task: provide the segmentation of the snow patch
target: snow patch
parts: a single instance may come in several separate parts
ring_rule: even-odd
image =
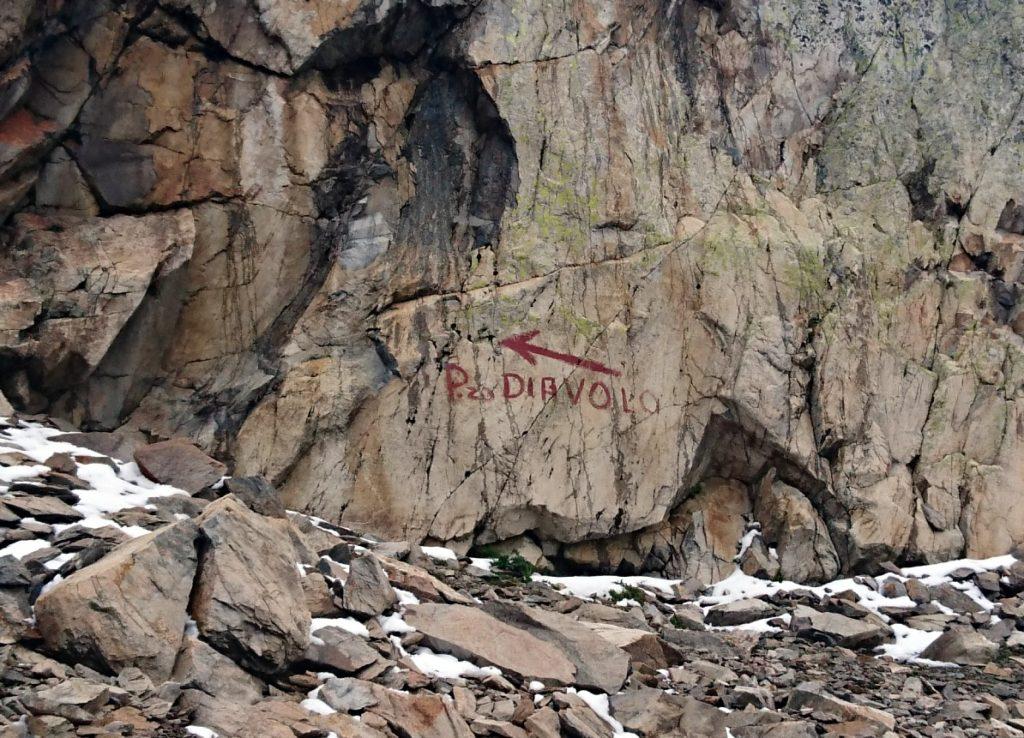
[[[351,617],[343,617],[341,618],[312,618],[310,629],[311,638],[313,633],[325,627],[335,627],[365,638],[369,637],[369,632],[365,625]]]
[[[610,712],[609,699],[607,695],[603,694],[594,693],[584,690],[577,690],[574,688],[570,687],[565,690],[569,693],[575,694],[583,700],[594,712],[599,717],[611,727],[614,733],[614,738],[640,738],[634,733],[626,732],[622,724],[613,718]]]
[[[437,546],[421,546],[420,548],[423,553],[429,557],[437,560],[448,561],[457,560],[458,556],[454,551],[448,548]]]

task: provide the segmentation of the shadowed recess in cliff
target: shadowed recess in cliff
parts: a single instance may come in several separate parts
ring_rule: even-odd
[[[394,301],[437,292],[454,283],[462,283],[473,249],[497,244],[504,209],[514,206],[519,175],[514,142],[506,125],[475,74],[443,71],[427,80],[420,88],[407,118],[408,140],[405,152],[415,172],[415,194],[403,208],[397,235],[396,282]]]

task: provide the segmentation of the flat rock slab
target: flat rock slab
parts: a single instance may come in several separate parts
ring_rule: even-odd
[[[206,487],[219,481],[226,471],[225,465],[211,458],[196,446],[185,439],[172,439],[137,448],[134,453],[134,459],[145,476],[153,481],[182,489],[191,494],[195,494]]]
[[[509,625],[474,607],[428,603],[408,608],[405,614],[406,622],[424,635],[424,644],[431,648],[478,664],[494,666],[518,678],[557,684],[573,684],[576,674],[576,667],[561,649],[534,636],[524,630]]]
[[[967,665],[983,666],[996,657],[999,649],[998,645],[972,629],[958,627],[945,632],[921,653],[921,658]]]
[[[711,626],[737,626],[772,617],[778,611],[775,607],[759,599],[745,599],[713,607],[706,614],[705,621]]]
[[[629,667],[629,656],[621,649],[586,626],[565,615],[519,604],[493,602],[485,604],[482,609],[500,620],[523,630],[559,648],[576,665],[575,685],[587,689],[596,689],[611,694],[620,690],[627,676]]]
[[[56,497],[26,496],[18,496],[16,497],[4,498],[3,502],[8,509],[23,517],[30,517],[45,523],[67,523],[82,520],[85,516],[77,510]]]
[[[857,619],[850,618],[836,613],[821,612],[806,606],[800,605],[793,609],[790,629],[802,637],[826,640],[831,643],[849,648],[872,648],[893,639],[893,630],[873,616]]]
[[[354,673],[378,661],[380,655],[364,638],[337,627],[327,626],[314,632],[306,651],[306,660],[347,673]]]
[[[37,626],[48,647],[75,661],[80,660],[110,674],[128,666],[137,666],[157,684],[169,678],[179,649],[186,620],[186,609],[197,564],[194,542],[198,531],[193,521],[183,521],[125,543],[97,562],[78,571],[39,597],[35,604]]]
[[[384,557],[379,560],[392,584],[401,589],[411,592],[422,600],[437,602],[443,601],[453,604],[474,605],[473,600],[432,575],[421,567],[394,559]]]

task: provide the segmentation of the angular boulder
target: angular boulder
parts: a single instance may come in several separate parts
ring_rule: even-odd
[[[296,563],[298,555],[291,541],[289,521],[256,514],[228,495],[209,505],[197,520],[200,532],[201,563],[192,596],[192,615],[203,639],[242,665],[259,673],[274,673],[302,657],[309,642],[310,613],[307,609]]]
[[[964,665],[984,666],[995,657],[998,651],[998,645],[971,628],[958,627],[947,631],[929,645],[921,654],[921,658]]]
[[[835,613],[821,612],[809,607],[801,605],[793,610],[790,628],[799,636],[812,639],[821,640],[848,648],[872,648],[893,639],[893,630],[873,615],[858,619],[851,618]]]
[[[317,630],[313,633],[306,651],[305,659],[313,663],[348,673],[354,673],[378,661],[379,655],[364,638],[336,627],[329,626]]]
[[[186,636],[183,641],[181,650],[177,658],[172,675],[173,680],[180,683],[184,688],[196,688],[214,697],[244,704],[253,704],[262,699],[264,685],[257,679],[239,667],[230,659],[194,636]]]
[[[482,609],[500,620],[523,630],[557,647],[576,665],[575,685],[585,689],[595,689],[611,694],[619,691],[625,681],[629,668],[629,657],[625,652],[586,626],[565,615],[520,604],[514,604],[495,601],[484,605]]]
[[[71,659],[84,662],[109,674],[128,666],[137,666],[157,684],[170,677],[185,627],[189,595],[197,565],[195,545],[197,530],[193,521],[182,521],[125,543],[97,562],[78,571],[40,596],[35,604],[37,626],[48,647]]]
[[[350,565],[349,573],[344,585],[343,598],[343,607],[350,612],[368,617],[380,615],[396,603],[397,596],[385,572],[377,558],[370,554],[353,560]]]
[[[226,466],[208,456],[196,446],[185,439],[177,438],[139,447],[134,451],[134,458],[140,469],[148,478],[156,482],[180,488],[191,494],[195,494],[204,488],[219,481],[226,471]]]
[[[776,608],[760,599],[744,599],[712,607],[705,616],[705,621],[712,626],[737,626],[772,617],[776,612]]]
[[[523,630],[509,625],[478,609],[468,606],[427,603],[411,607],[405,613],[406,622],[424,635],[423,644],[436,651],[441,651],[478,664],[496,666],[504,672],[525,680],[535,680],[556,684],[572,684],[576,675],[576,667],[559,648],[538,638]]]

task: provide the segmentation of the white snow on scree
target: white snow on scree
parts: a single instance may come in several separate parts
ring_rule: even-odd
[[[134,462],[114,462],[117,467],[116,471],[100,459],[102,455],[89,449],[53,439],[64,432],[41,424],[21,421],[18,426],[0,429],[0,453],[20,453],[36,462],[44,462],[56,453],[70,454],[80,460],[76,464],[76,476],[91,486],[73,491],[80,500],[72,506],[86,517],[82,520],[69,524],[57,524],[52,526],[56,533],[75,525],[91,528],[111,526],[134,538],[150,532],[139,526],[125,526],[117,524],[108,518],[110,514],[127,508],[147,505],[152,498],[187,493],[177,488],[154,483],[144,477]],[[15,481],[32,479],[50,470],[40,463],[0,467],[0,501],[10,496],[9,487]],[[10,555],[21,558],[48,545],[44,539],[33,539],[25,541],[19,541],[0,549],[0,556]],[[81,460],[90,457],[97,458],[96,464]]]
[[[943,663],[920,659],[920,654],[942,633],[915,629],[895,622],[879,611],[882,607],[913,609],[917,604],[908,597],[888,598],[855,578],[843,578],[818,586],[809,586],[790,581],[771,581],[748,576],[737,569],[728,577],[709,588],[708,593],[694,601],[705,613],[713,606],[750,598],[769,596],[775,593],[799,590],[810,591],[820,597],[849,590],[856,593],[860,603],[892,626],[896,640],[877,649],[879,656],[931,666],[949,666]],[[948,584],[968,595],[990,613],[996,606],[973,584],[954,580],[949,574],[958,569],[969,569],[975,572],[992,571],[1014,564],[1014,556],[1006,555],[981,560],[963,559],[937,564],[903,568],[900,575],[887,573],[875,578],[879,584],[889,580],[907,581],[913,577],[930,586]],[[628,585],[668,594],[682,580],[643,576],[570,576],[564,577],[535,574],[532,580],[546,582],[567,594],[590,600],[607,598],[611,592]],[[771,632],[779,629],[768,623],[770,618],[746,624],[713,629]],[[425,552],[438,560],[450,560],[458,557],[452,550],[430,546]],[[740,543],[741,548],[750,545],[759,532],[750,530]],[[474,566],[489,570],[491,561],[485,559],[471,559]],[[787,614],[779,617],[784,623],[790,618]]]

